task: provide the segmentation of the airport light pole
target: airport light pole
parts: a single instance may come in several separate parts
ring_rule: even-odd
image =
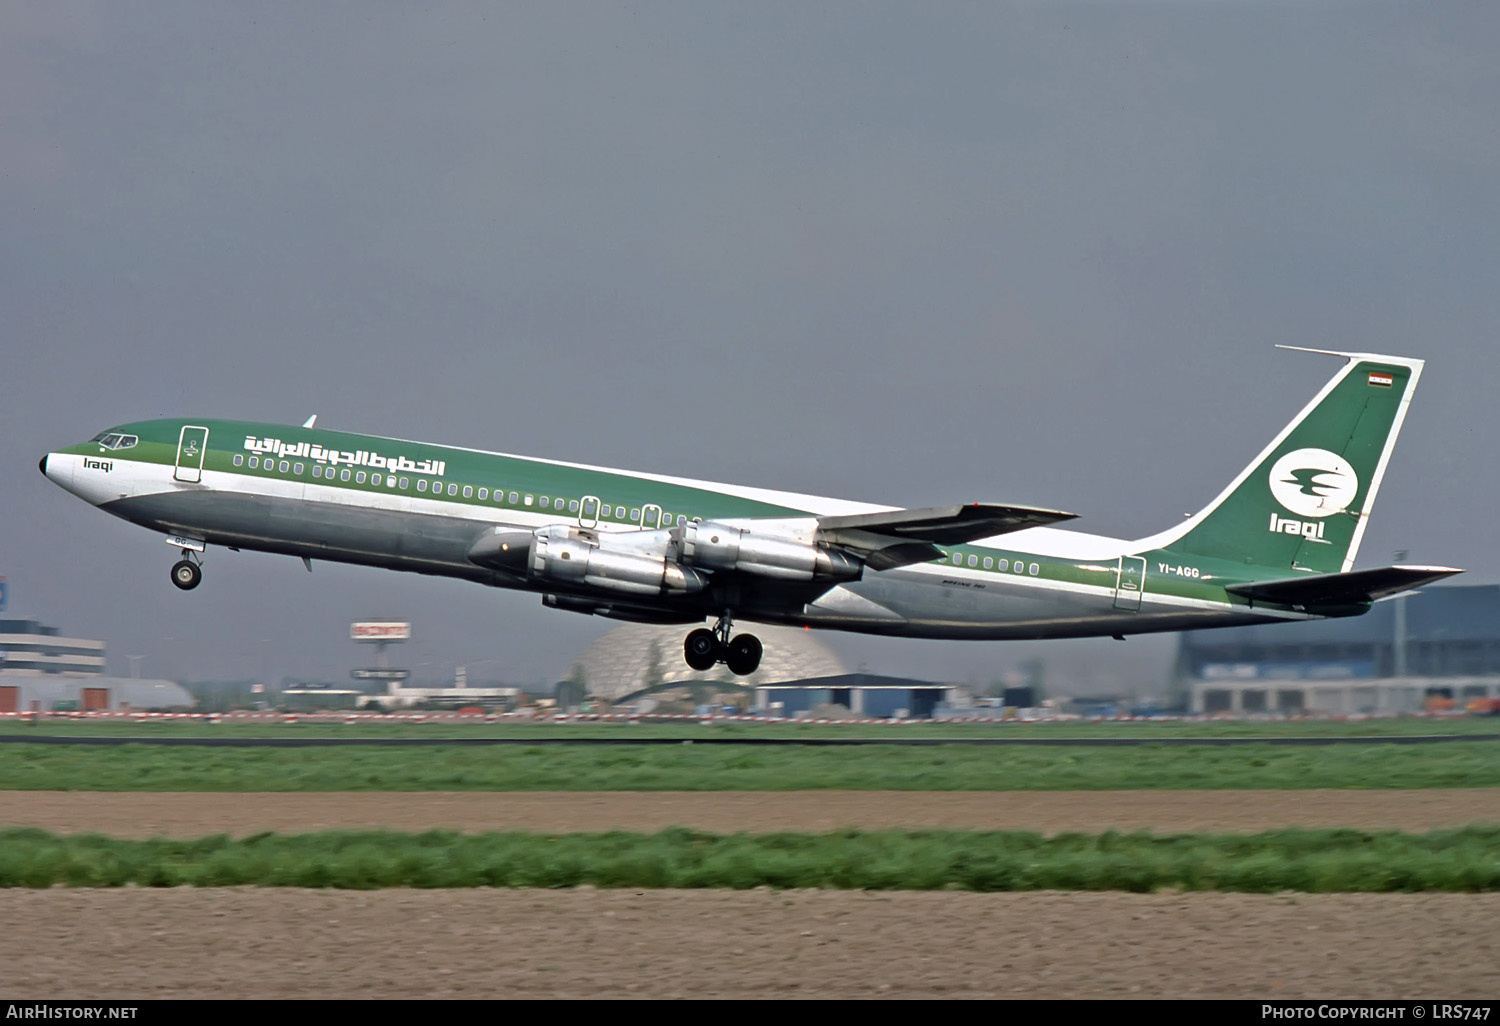
[[[1408,675],[1406,644],[1407,633],[1406,610],[1407,593],[1402,593],[1396,597],[1393,613],[1394,627],[1393,650],[1393,666],[1392,677],[1404,678]],[[1409,550],[1396,550],[1394,562],[1399,565],[1407,559]]]
[[[502,665],[507,661],[502,658],[492,658],[488,659],[468,661],[461,669],[472,670],[477,667],[485,666],[495,664]]]
[[[268,676],[268,659],[274,639],[261,639],[260,660],[260,679],[266,700],[270,703],[272,690]]]

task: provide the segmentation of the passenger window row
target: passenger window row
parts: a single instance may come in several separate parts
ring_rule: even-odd
[[[311,477],[332,481],[350,482],[408,490],[409,478],[330,467],[314,464],[311,470]],[[509,492],[497,488],[493,492],[493,501],[498,504],[533,506],[576,514],[581,510],[580,500]],[[424,478],[418,478],[415,489],[421,494],[431,489],[431,494],[488,500],[491,494],[490,488],[439,482],[430,483]],[[641,507],[629,508],[627,521],[627,508],[599,502],[597,517],[602,520],[610,519],[634,523],[640,523]],[[304,475],[304,463],[267,458],[262,462],[265,472],[291,473],[296,476]],[[659,526],[672,526],[673,514],[663,511],[660,515]],[[262,461],[258,455],[248,456],[248,468],[261,469]],[[237,467],[247,465],[244,454],[234,454],[233,465]],[[685,525],[689,517],[679,514],[674,518],[677,526]]]
[[[950,558],[952,565],[976,568],[980,567],[980,557],[973,555],[966,556],[960,552],[953,552]],[[1011,568],[1011,562],[1006,558],[997,559],[988,556],[983,558],[982,565],[985,570],[995,570],[999,572],[1005,572]],[[1028,564],[1021,560],[1016,560],[1012,569],[1015,574],[1023,574],[1031,576],[1038,576],[1040,569],[1039,564],[1035,562]]]

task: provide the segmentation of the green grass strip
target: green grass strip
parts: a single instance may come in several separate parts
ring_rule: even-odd
[[[904,831],[846,830],[828,834],[718,835],[675,828],[650,835],[621,832],[588,834],[327,832],[288,836],[264,834],[239,840],[218,836],[189,841],[126,841],[94,835],[61,836],[34,829],[0,830],[0,887],[236,886],[241,885],[358,889],[506,887],[715,888],[955,889],[985,892],[1047,889],[1131,891],[1347,892],[1484,891],[1500,889],[1500,826],[1421,833],[1286,829],[1251,835],[1064,834],[1048,838],[1029,832]]]
[[[1500,786],[1500,742],[1468,741],[1426,745],[1275,746],[1082,748],[939,746],[926,747],[866,746],[848,748],[673,745],[663,746],[544,746],[373,748],[188,748],[136,745],[106,746],[0,745],[0,790],[282,792],[353,791],[879,790],[1392,789]]]

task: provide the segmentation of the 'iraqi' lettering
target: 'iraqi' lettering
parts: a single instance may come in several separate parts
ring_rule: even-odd
[[[1324,521],[1305,520],[1305,521],[1281,516],[1273,512],[1270,518],[1269,532],[1298,535],[1309,541],[1324,544],[1332,544],[1324,538]]]

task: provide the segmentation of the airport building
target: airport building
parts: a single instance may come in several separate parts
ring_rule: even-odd
[[[1451,706],[1463,708],[1472,701],[1500,698],[1500,586],[1436,586],[1377,604],[1358,617],[1185,632],[1180,637],[1175,676],[1194,713],[1247,713],[1401,714]]]
[[[164,712],[189,711],[196,705],[191,695],[177,683],[163,680],[111,677],[107,676],[31,675],[0,671],[0,713],[81,711],[88,712]]]
[[[56,627],[48,626],[35,619],[23,618],[2,618],[0,622],[0,672],[15,673],[88,675],[102,675],[105,668],[105,643],[100,640],[64,637]]]
[[[952,690],[951,685],[863,673],[851,673],[762,686],[756,689],[755,711],[787,716],[833,706],[847,708],[850,716],[860,718],[930,719]]]
[[[71,711],[142,711],[192,708],[193,699],[180,685],[169,681],[105,676],[105,642],[101,640],[65,637],[57,629],[32,618],[0,618],[0,713]]]

